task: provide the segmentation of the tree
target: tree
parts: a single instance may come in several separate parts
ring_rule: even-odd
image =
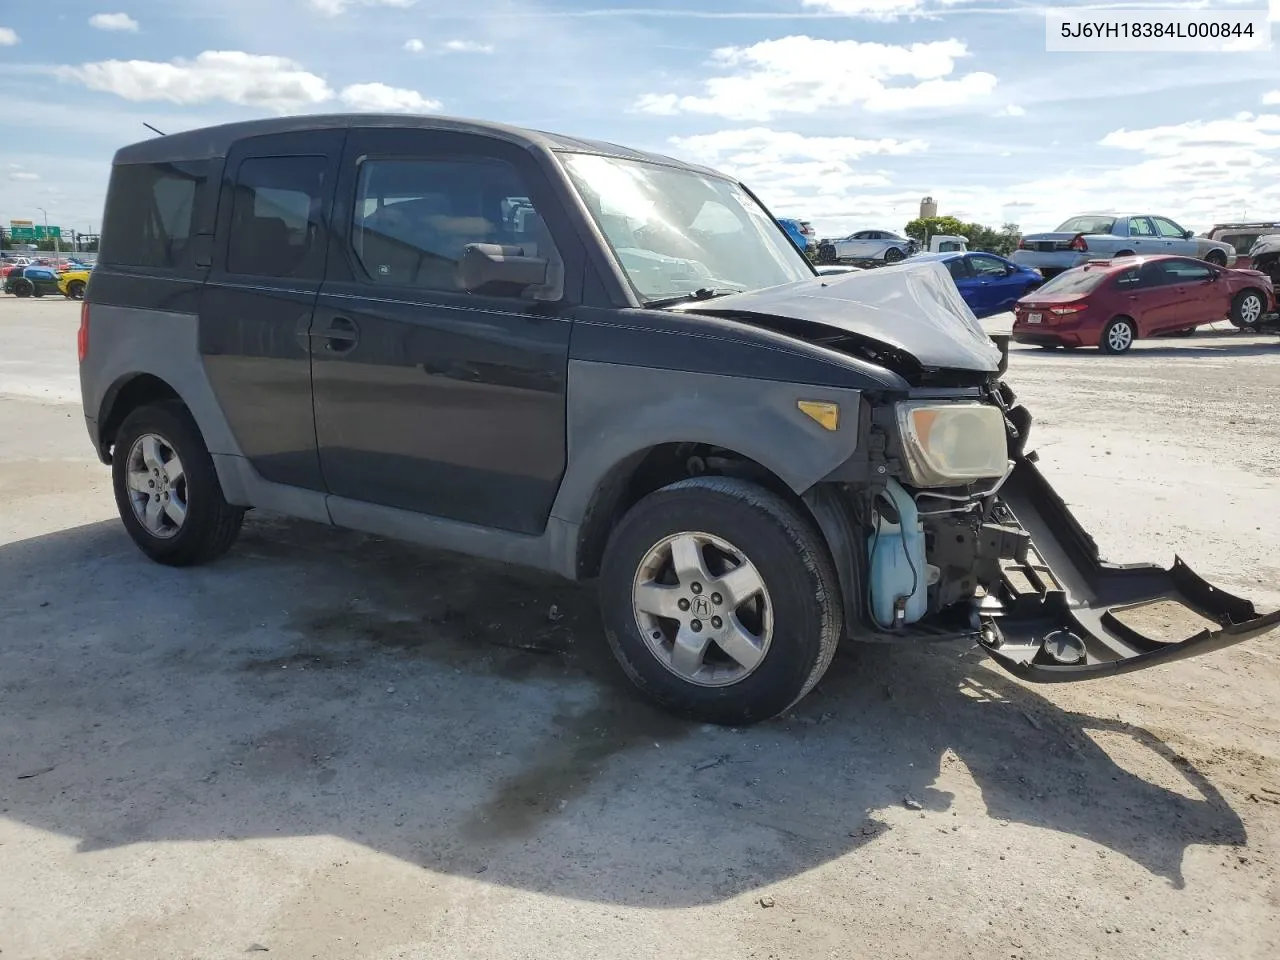
[[[939,234],[965,237],[970,249],[994,253],[1006,256],[1016,249],[1021,236],[1017,224],[1008,223],[996,230],[977,223],[965,223],[952,216],[928,218],[917,218],[909,222],[905,228],[906,234],[926,246],[929,238]]]

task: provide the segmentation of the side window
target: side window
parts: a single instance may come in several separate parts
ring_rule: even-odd
[[[1153,221],[1161,237],[1171,239],[1183,239],[1186,231],[1185,230],[1166,218],[1154,217]]]
[[[1169,276],[1170,282],[1183,283],[1209,280],[1215,275],[1215,271],[1206,265],[1186,260],[1168,260],[1162,262],[1163,271]]]
[[[1151,237],[1155,236],[1154,228],[1150,220],[1145,217],[1134,217],[1129,219],[1128,223],[1129,227],[1129,236],[1134,237]]]
[[[323,234],[321,213],[325,191],[326,158],[317,156],[249,158],[241,164],[237,174],[232,205],[226,268],[229,273],[292,279],[323,279]]]
[[[952,277],[956,280],[964,279],[969,275],[965,265],[964,258],[956,258],[946,262],[946,266]]]
[[[527,299],[558,299],[562,288],[559,255],[518,171],[506,162],[485,159],[433,160],[372,159],[361,163],[352,233],[353,252],[370,283],[455,292],[474,292]],[[547,261],[546,282],[529,285],[498,280],[484,284],[478,289],[464,283],[462,265],[470,244],[501,246],[501,258],[534,258]],[[709,232],[726,228],[716,211],[706,211]]]
[[[1139,286],[1145,288],[1162,286],[1171,282],[1173,278],[1163,269],[1161,262],[1147,262],[1142,265],[1139,272]]]
[[[100,260],[104,263],[153,268],[179,268],[191,266],[190,243],[194,231],[195,213],[207,190],[208,161],[179,163],[117,165],[112,172],[104,220]]]
[[[1126,269],[1117,275],[1114,282],[1116,288],[1122,290],[1130,290],[1138,288],[1141,286],[1139,271],[1138,267],[1131,267]]]
[[[1000,277],[1006,276],[1007,272],[1005,265],[994,257],[975,255],[968,258],[975,274],[979,276]]]

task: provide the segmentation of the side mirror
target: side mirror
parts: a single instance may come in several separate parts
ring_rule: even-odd
[[[459,265],[459,277],[462,288],[470,292],[502,296],[520,296],[530,286],[541,286],[547,283],[549,262],[546,258],[524,256],[524,247],[493,244],[473,243],[465,245],[464,255]]]
[[[1184,239],[1192,239],[1194,236],[1194,231],[1190,230],[1184,230]]]

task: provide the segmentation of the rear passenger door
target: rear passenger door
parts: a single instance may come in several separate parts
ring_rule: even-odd
[[[1130,217],[1128,221],[1128,241],[1122,241],[1122,246],[1127,247],[1137,254],[1152,254],[1166,251],[1159,247],[1154,226],[1150,219],[1146,217]]]
[[[353,130],[346,150],[328,276],[321,292],[312,339],[314,396],[321,463],[335,519],[357,507],[339,498],[530,534],[543,531],[565,466],[567,366],[571,308],[581,297],[582,255],[546,175],[527,151],[491,137],[442,131],[371,128]],[[468,243],[501,244],[509,253],[548,259],[547,283],[524,289],[476,286],[460,268]]]
[[[268,481],[322,491],[312,402],[309,334],[315,302],[324,275],[329,216],[346,131],[340,129],[269,135],[239,142],[227,156],[219,207],[213,264],[200,306],[200,346],[208,375],[238,445],[255,470]]]

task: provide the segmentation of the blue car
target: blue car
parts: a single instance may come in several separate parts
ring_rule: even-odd
[[[777,218],[778,222],[783,228],[791,240],[801,252],[806,252],[811,243],[814,232],[808,221],[799,220],[791,218]]]
[[[940,262],[946,265],[962,297],[976,316],[981,318],[1012,310],[1015,304],[1021,297],[1043,284],[1045,280],[1038,270],[1023,266],[994,254],[982,252],[948,252],[923,254],[912,257],[909,263]]]

